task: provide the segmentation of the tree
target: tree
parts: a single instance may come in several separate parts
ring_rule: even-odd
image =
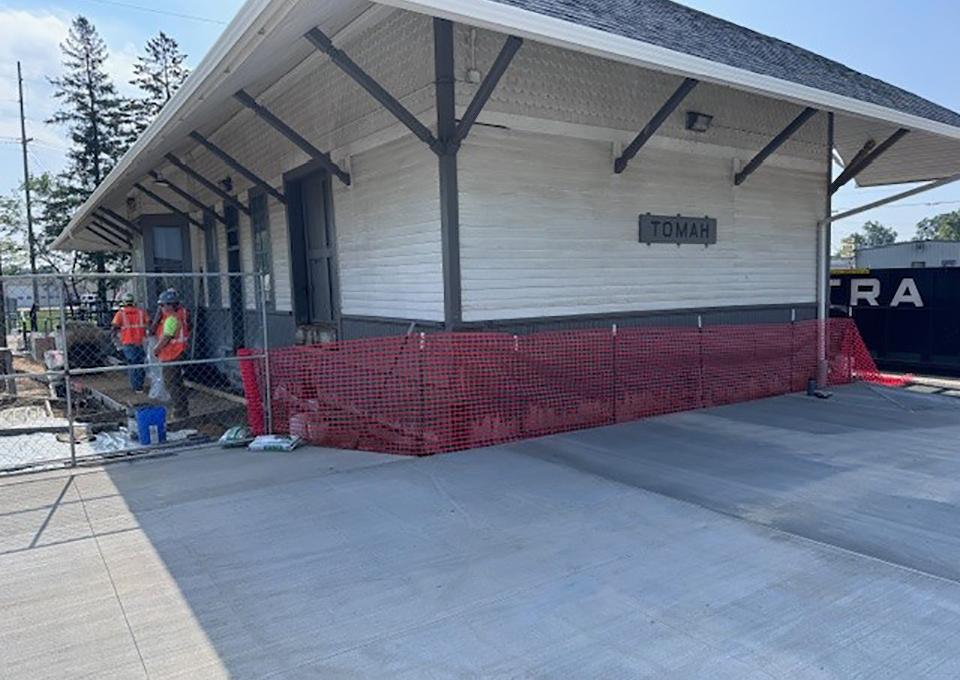
[[[72,257],[60,251],[53,250],[51,246],[56,237],[65,229],[78,205],[76,194],[70,186],[63,182],[62,176],[52,176],[48,172],[31,179],[31,189],[35,205],[35,215],[36,251],[41,270],[64,273],[70,272],[76,268],[80,254],[76,253]],[[89,264],[88,259],[83,264]]]
[[[78,16],[72,23],[67,39],[62,44],[64,76],[50,80],[55,88],[54,96],[60,103],[60,107],[47,122],[66,125],[72,145],[68,151],[70,183],[85,199],[102,180],[117,161],[123,149],[122,116],[123,102],[104,67],[108,55],[106,46],[93,25],[84,16]]]
[[[124,120],[124,104],[104,66],[108,54],[106,46],[91,22],[79,15],[72,23],[67,39],[61,44],[64,72],[62,77],[50,80],[55,88],[54,96],[61,105],[48,122],[67,126],[71,145],[67,153],[68,167],[50,184],[47,196],[45,233],[50,244],[48,229],[62,228],[74,212],[89,196],[114,166],[125,147]],[[106,272],[108,262],[113,267],[121,267],[128,259],[124,254],[110,255],[95,253],[74,255],[74,266],[86,264],[91,258],[97,271]],[[101,279],[99,289],[101,300],[106,300],[106,287]]]
[[[184,64],[187,55],[182,53],[176,40],[160,31],[157,36],[150,38],[144,46],[144,54],[138,56],[134,69],[135,78],[129,82],[141,90],[146,96],[130,100],[127,110],[128,124],[134,139],[141,134],[185,80],[189,73]]]
[[[895,243],[898,235],[896,231],[881,224],[875,221],[868,221],[863,226],[860,232],[855,232],[841,240],[841,251],[851,253],[847,256],[852,256],[853,251],[861,248],[881,246]]]
[[[960,210],[957,210],[921,220],[917,225],[917,231],[914,240],[960,240]]]
[[[23,202],[19,190],[12,190],[8,196],[0,196],[0,261],[4,275],[16,274],[28,270],[27,265],[28,261],[26,248],[22,239],[26,231],[26,220]]]
[[[898,236],[897,232],[875,221],[868,221],[863,225],[862,229],[864,240],[862,247],[872,247],[888,245],[896,242]]]

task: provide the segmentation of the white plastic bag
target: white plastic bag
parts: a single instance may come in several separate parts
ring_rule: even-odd
[[[147,377],[150,382],[150,387],[148,395],[151,399],[162,402],[169,402],[171,397],[164,383],[161,362],[155,357],[154,352],[155,347],[158,341],[155,337],[150,337],[147,342],[146,355],[148,365],[147,372]]]

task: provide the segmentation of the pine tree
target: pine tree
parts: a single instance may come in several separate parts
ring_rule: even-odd
[[[27,262],[24,238],[26,231],[26,222],[24,206],[20,191],[16,190],[11,192],[8,196],[0,196],[0,261],[5,275],[23,272],[26,268]]]
[[[51,81],[55,88],[54,96],[60,103],[59,109],[47,122],[66,126],[71,144],[67,153],[68,165],[51,186],[50,209],[62,229],[64,219],[83,203],[111,170],[124,150],[123,112],[124,104],[104,66],[108,55],[106,45],[91,22],[82,15],[73,21],[67,38],[62,44],[64,75]],[[86,267],[92,258],[98,272],[106,272],[108,261],[112,268],[121,268],[128,259],[125,254],[108,255],[97,253],[75,255],[74,266]],[[99,285],[101,299],[105,299],[106,285]]]
[[[139,56],[134,67],[135,78],[129,82],[141,90],[146,96],[131,100],[128,110],[129,126],[135,139],[148,126],[188,76],[189,72],[184,65],[186,55],[182,53],[176,40],[160,31],[158,35],[148,40],[144,48],[144,54]]]
[[[77,191],[64,182],[62,176],[53,176],[48,173],[44,173],[31,179],[31,188],[35,204],[35,226],[37,259],[41,270],[66,273],[77,266],[79,254],[71,255],[51,249],[51,244],[66,227],[74,211],[79,207]]]
[[[68,152],[69,168],[67,172],[78,192],[88,195],[103,179],[122,153],[122,100],[104,67],[108,55],[106,46],[93,25],[84,16],[78,16],[73,22],[66,41],[62,44],[64,75],[51,81],[55,88],[54,97],[60,101],[60,108],[47,122],[65,125],[70,135],[71,147]]]

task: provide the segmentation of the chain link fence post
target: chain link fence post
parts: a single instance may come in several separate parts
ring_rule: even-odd
[[[269,355],[269,338],[267,308],[267,287],[266,274],[260,273],[256,276],[257,300],[261,310],[262,336],[262,357],[264,364],[264,393],[265,401],[264,410],[265,430],[267,434],[273,434],[272,404],[271,389],[271,379]]]
[[[73,409],[69,357],[69,339],[66,321],[66,301],[68,293],[67,282],[60,277],[61,288],[59,308],[60,330],[63,342],[63,374],[67,423],[67,433],[69,441],[71,467],[76,467],[77,463],[76,449],[75,424]]]

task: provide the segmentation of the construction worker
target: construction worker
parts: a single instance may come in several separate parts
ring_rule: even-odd
[[[126,363],[134,368],[128,369],[128,376],[131,388],[134,392],[142,392],[144,388],[145,371],[143,367],[146,358],[143,344],[147,334],[149,319],[147,312],[135,304],[135,299],[133,293],[124,293],[121,306],[112,319],[112,333],[115,340],[119,336],[119,341]]]
[[[189,416],[187,392],[183,383],[182,366],[168,364],[183,360],[187,346],[189,331],[187,310],[181,306],[178,292],[172,287],[160,294],[158,302],[161,309],[155,331],[158,341],[154,349],[154,355],[163,365],[163,380],[170,394],[175,417],[181,419]]]

